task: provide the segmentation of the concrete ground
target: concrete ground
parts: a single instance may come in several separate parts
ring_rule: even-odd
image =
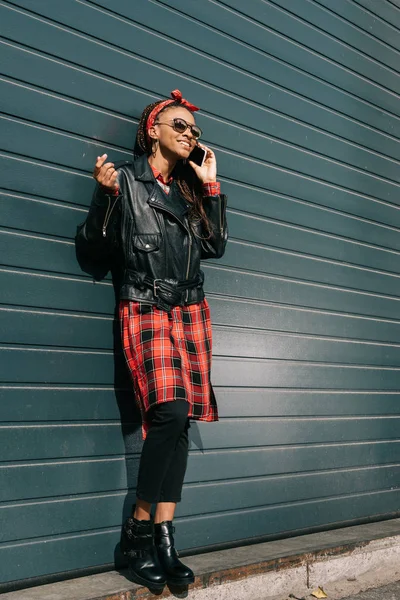
[[[345,597],[341,600],[400,600],[400,580],[399,582],[385,586],[374,589],[354,595]]]
[[[186,598],[196,600],[315,600],[314,592],[322,588],[330,600],[400,600],[400,518],[387,521],[356,526],[213,552],[183,558],[196,574],[196,582],[187,589],[175,590],[167,586],[161,595],[153,595],[150,591],[131,582],[128,571],[114,571],[11,592],[2,593],[1,600],[135,600],[170,598]]]

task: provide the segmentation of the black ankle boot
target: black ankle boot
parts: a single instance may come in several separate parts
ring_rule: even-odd
[[[154,528],[155,532],[155,543],[160,561],[166,575],[168,583],[184,586],[188,585],[194,582],[194,576],[193,571],[179,560],[177,551],[174,546],[174,541],[173,534],[175,530],[171,521],[164,521],[161,523],[155,524]]]
[[[120,545],[122,553],[127,556],[130,571],[132,578],[136,583],[155,590],[160,590],[166,585],[166,577],[158,556],[157,550],[154,543],[154,525],[153,520],[139,520],[129,517],[123,525]]]

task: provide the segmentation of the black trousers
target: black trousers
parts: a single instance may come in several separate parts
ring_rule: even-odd
[[[187,463],[189,443],[188,436],[188,430],[190,426],[188,417],[189,405],[186,400],[175,400],[156,405],[150,411],[151,425],[144,442],[140,461],[136,494],[138,498],[150,503],[165,502],[180,502],[181,494]]]

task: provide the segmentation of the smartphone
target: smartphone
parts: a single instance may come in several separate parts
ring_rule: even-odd
[[[206,151],[199,146],[197,144],[191,153],[188,158],[188,160],[192,161],[199,166],[202,167],[206,156]]]

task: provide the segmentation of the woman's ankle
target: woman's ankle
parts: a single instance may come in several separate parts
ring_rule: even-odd
[[[138,499],[137,498],[136,504],[134,507],[133,515],[132,516],[137,520],[151,520],[151,504],[142,500]]]
[[[155,523],[158,524],[162,522],[169,521],[173,520],[176,507],[176,502],[160,502],[156,505],[155,518]]]

